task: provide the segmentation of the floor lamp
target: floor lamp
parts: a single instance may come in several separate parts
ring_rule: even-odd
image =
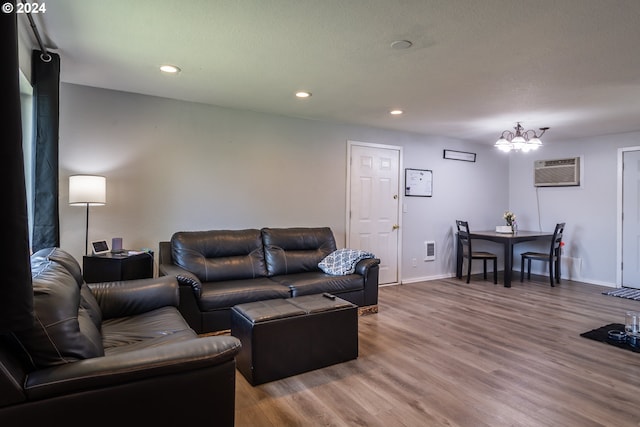
[[[101,206],[106,204],[106,178],[103,176],[87,175],[73,175],[69,177],[69,206],[86,206],[85,252],[88,256],[88,237],[89,209],[90,206]]]

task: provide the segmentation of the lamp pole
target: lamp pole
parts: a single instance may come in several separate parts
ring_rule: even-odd
[[[86,219],[85,238],[85,255],[88,255],[88,234],[89,214],[89,204],[87,201],[86,206]]]

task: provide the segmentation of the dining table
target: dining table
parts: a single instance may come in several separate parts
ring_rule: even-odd
[[[481,231],[469,231],[469,237],[473,239],[490,241],[502,244],[504,251],[504,272],[503,277],[504,287],[511,287],[513,263],[513,249],[515,244],[528,241],[543,240],[551,240],[553,236],[553,232],[522,230],[506,233],[489,230]],[[458,242],[457,249],[456,275],[458,278],[462,277],[462,248]]]

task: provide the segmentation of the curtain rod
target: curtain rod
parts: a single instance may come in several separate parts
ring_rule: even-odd
[[[52,56],[48,52],[46,48],[43,43],[36,25],[30,13],[25,13],[28,19],[31,27],[41,51],[40,59],[45,62],[49,62],[52,60]],[[24,3],[23,1],[20,2]]]

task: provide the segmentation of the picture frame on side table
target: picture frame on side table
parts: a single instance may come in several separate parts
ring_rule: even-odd
[[[407,168],[405,171],[405,196],[428,197],[432,197],[433,183],[433,174],[432,170],[413,169]]]
[[[97,241],[92,241],[91,243],[92,251],[93,255],[99,255],[109,253],[110,251],[108,244],[106,240],[101,240]]]

